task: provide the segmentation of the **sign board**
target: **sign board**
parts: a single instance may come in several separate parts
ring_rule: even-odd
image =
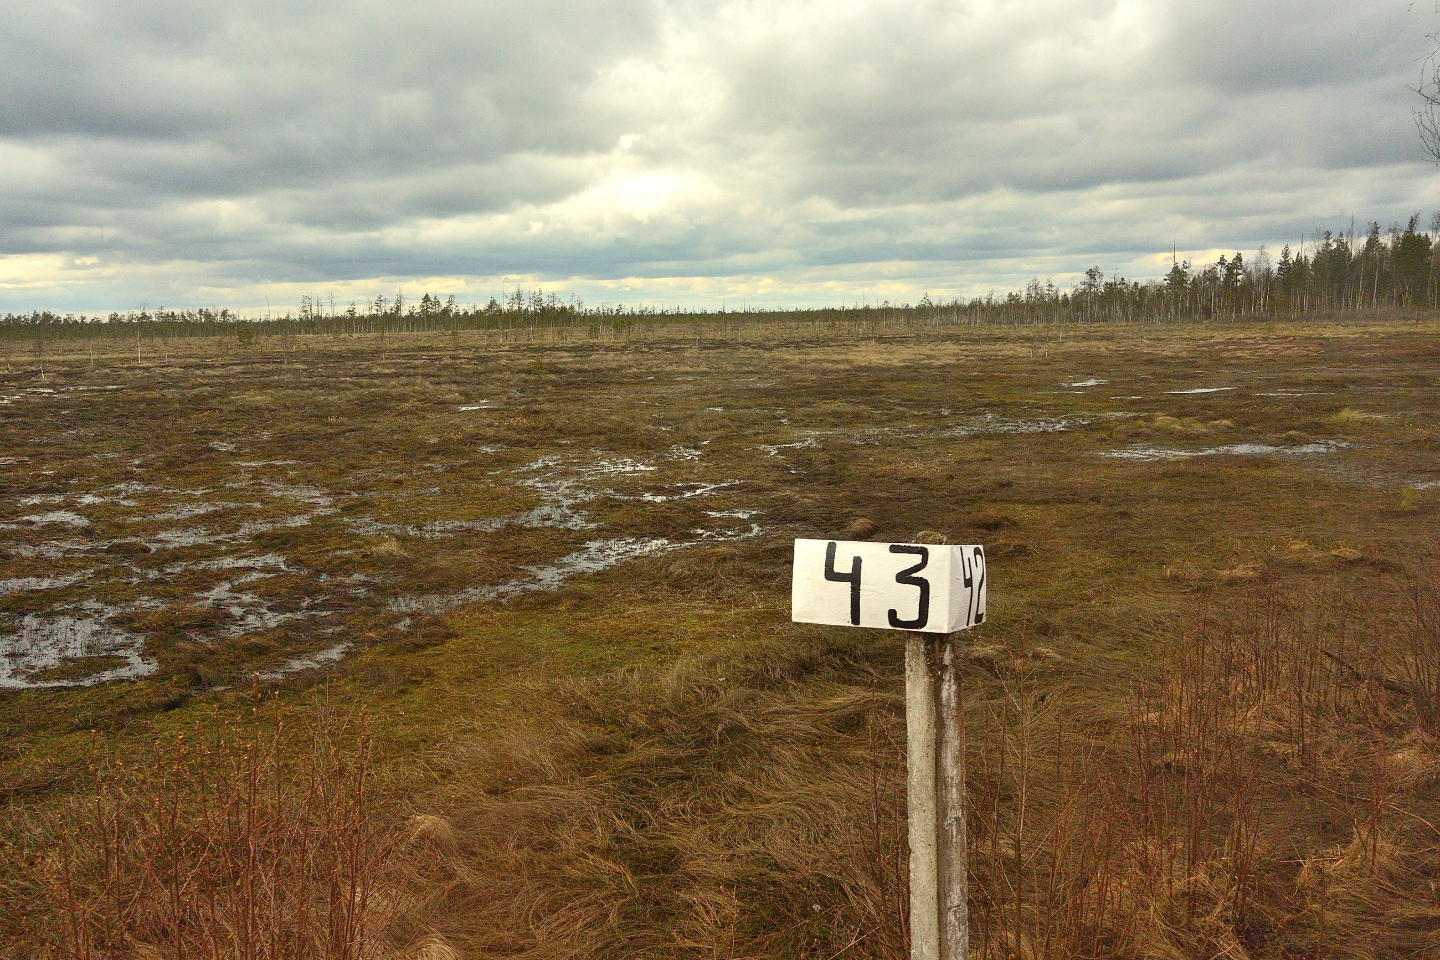
[[[797,539],[794,545],[794,566],[792,586],[792,620],[798,622],[894,629],[944,634],[965,629],[985,621],[986,569],[983,546],[966,546]]]

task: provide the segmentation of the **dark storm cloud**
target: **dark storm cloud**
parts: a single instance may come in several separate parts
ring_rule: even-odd
[[[1399,2],[1190,3],[1087,0],[1018,3],[852,0],[697,3],[674,0],[389,3],[31,0],[0,16],[0,306],[125,305],[149,286],[176,303],[223,294],[255,298],[270,286],[447,277],[556,279],[773,277],[798,289],[830,274],[858,284],[910,270],[916,282],[960,291],[1039,274],[1069,275],[1096,260],[1134,271],[1173,243],[1192,251],[1281,240],[1350,215],[1395,219],[1440,200],[1416,147],[1406,84],[1415,82],[1434,17]]]

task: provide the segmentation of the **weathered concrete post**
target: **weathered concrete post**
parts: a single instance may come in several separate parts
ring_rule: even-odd
[[[968,960],[968,872],[965,815],[965,752],[963,711],[953,642],[947,637],[930,640],[912,633],[906,644],[907,802],[909,846],[911,960]]]
[[[907,806],[909,849],[909,899],[911,960],[940,960],[939,835],[939,804],[936,756],[937,720],[935,679],[931,670],[925,637],[913,634],[906,639]]]
[[[961,686],[957,668],[954,642],[947,636],[938,643],[942,647],[937,718],[937,815],[938,831],[940,960],[968,960],[968,873],[965,801],[965,732]]]

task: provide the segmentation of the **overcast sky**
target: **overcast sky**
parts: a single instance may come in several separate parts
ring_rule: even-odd
[[[346,302],[425,290],[479,303],[518,283],[611,303],[711,305],[836,303],[1005,292],[1036,276],[1067,286],[1091,264],[1138,279],[1163,274],[1173,246],[1198,262],[1376,219],[1385,224],[1440,207],[1440,171],[1423,160],[1412,119],[1413,87],[1440,20],[1429,0],[1185,0],[762,0],[467,0],[14,0],[0,12],[0,310],[99,310],[210,305],[294,310],[304,293]]]

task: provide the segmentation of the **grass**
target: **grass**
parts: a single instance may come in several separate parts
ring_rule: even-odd
[[[95,796],[71,804],[55,821],[42,821],[33,832],[44,843],[31,877],[45,893],[52,915],[27,934],[39,955],[79,960],[120,956],[359,959],[378,956],[377,927],[382,930],[395,882],[385,871],[395,843],[369,809],[369,743],[362,729],[352,738],[321,720],[298,745],[262,706],[242,728],[222,721],[218,729],[197,729],[190,740],[178,735],[141,769],[129,767],[121,757],[95,756]]]
[[[44,379],[17,361],[3,383],[3,578],[81,579],[0,595],[0,637],[60,616],[98,621],[102,636],[139,636],[153,672],[137,681],[0,694],[0,929],[12,955],[67,941],[64,903],[93,904],[95,857],[114,846],[127,883],[157,912],[117,923],[165,957],[163,874],[143,879],[166,832],[108,847],[76,824],[118,788],[94,758],[180,773],[133,794],[200,811],[200,782],[233,783],[251,756],[282,791],[356,784],[357,740],[338,738],[335,767],[305,767],[318,718],[363,709],[374,754],[364,826],[388,853],[375,861],[383,908],[353,948],[387,956],[904,956],[901,638],[788,623],[789,541],[855,529],[883,541],[929,532],[988,545],[992,620],[966,637],[974,945],[981,957],[1417,956],[1436,949],[1437,699],[1433,544],[1440,476],[1434,317],[1175,327],[864,328],[819,338],[809,327],[648,328],[623,341],[474,333],[345,338],[299,337],[247,347],[175,340],[168,365],[127,355],[47,355]],[[176,741],[232,744],[251,721],[259,690],[269,727],[295,731],[263,752],[176,755]],[[597,541],[663,544],[595,573],[563,564]],[[355,815],[343,802],[298,803],[267,841]],[[118,653],[99,649],[19,672],[27,679],[83,679]],[[56,897],[52,839],[64,835],[92,875]],[[488,602],[482,592],[565,567],[556,587]],[[317,862],[294,903],[323,903],[335,866]],[[342,642],[351,645],[331,671],[283,671]],[[290,861],[258,859],[266,877],[297,876]],[[210,835],[203,819],[187,820],[175,836]],[[69,511],[84,527],[32,518]]]

